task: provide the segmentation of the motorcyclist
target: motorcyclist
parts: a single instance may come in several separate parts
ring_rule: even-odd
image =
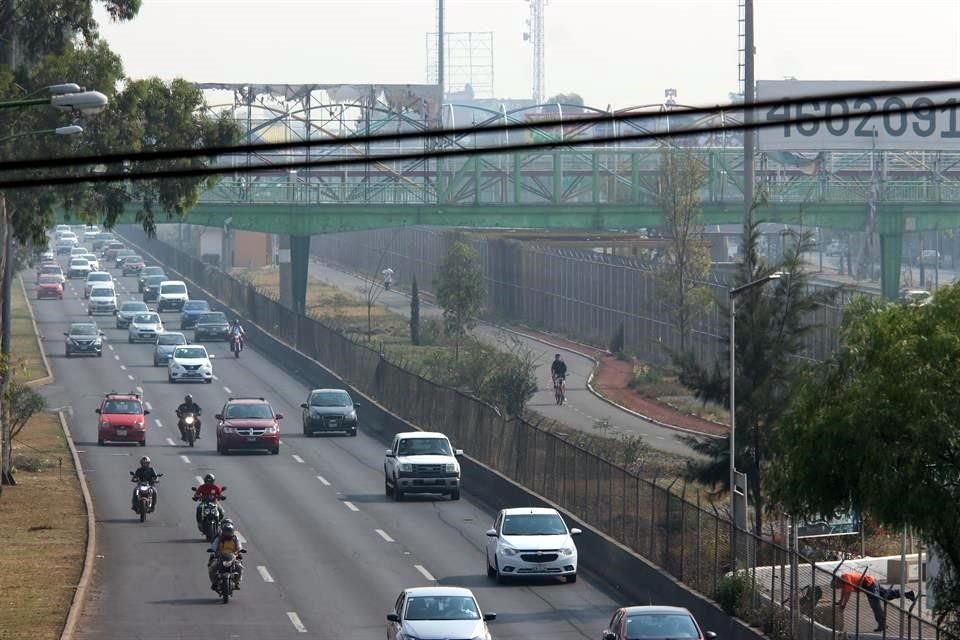
[[[217,562],[223,553],[233,553],[237,560],[238,576],[233,587],[239,590],[243,567],[240,554],[242,550],[242,544],[237,536],[235,524],[227,518],[222,524],[221,533],[212,543],[211,547],[213,551],[210,556],[208,564],[208,571],[212,590],[217,591]]]
[[[153,497],[150,509],[150,512],[155,511],[158,501],[158,492],[156,486],[158,475],[156,471],[151,466],[151,459],[147,456],[143,456],[140,460],[140,467],[133,472],[132,481],[136,483],[144,482],[153,486]],[[133,511],[137,512],[136,487],[133,492],[131,506]]]
[[[206,500],[215,504],[217,508],[219,519],[223,519],[224,513],[218,502],[222,497],[223,488],[216,484],[214,475],[209,473],[204,476],[204,482],[195,489],[193,500],[201,502],[196,509],[196,519],[198,527],[202,529],[201,516],[202,508],[202,501]]]
[[[552,383],[557,384],[558,379],[564,383],[567,372],[567,366],[560,354],[556,354],[553,362],[551,366]]]
[[[201,424],[200,416],[201,414],[201,409],[199,405],[195,403],[191,394],[187,394],[184,398],[184,402],[177,407],[176,414],[181,419],[186,413],[191,413],[195,416],[196,432],[196,438],[200,440]],[[181,430],[181,438],[183,435],[182,428]]]
[[[235,318],[230,325],[229,334],[232,338],[238,336],[242,347],[243,342],[245,337],[245,330],[242,326],[239,318]]]

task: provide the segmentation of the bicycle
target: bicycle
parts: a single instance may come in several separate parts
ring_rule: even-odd
[[[554,387],[555,401],[558,406],[563,404],[565,400],[565,380],[561,377],[556,377],[554,380]]]

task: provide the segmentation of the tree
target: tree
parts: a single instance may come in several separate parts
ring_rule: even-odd
[[[464,242],[457,240],[453,244],[439,267],[438,275],[434,283],[437,301],[443,309],[444,326],[446,335],[455,339],[455,354],[459,357],[461,343],[466,334],[475,324],[483,307],[483,303],[486,296],[486,288],[482,272],[477,263],[478,255],[475,250]]]
[[[808,316],[818,305],[829,300],[832,294],[828,292],[808,293],[808,277],[803,270],[801,254],[809,250],[810,238],[806,235],[784,254],[782,263],[774,267],[764,263],[758,253],[758,226],[749,219],[743,230],[744,262],[739,265],[734,286],[758,280],[776,271],[785,273],[782,278],[766,286],[747,290],[737,299],[736,362],[737,468],[747,474],[751,499],[755,509],[755,531],[761,531],[764,506],[761,476],[767,466],[773,427],[781,416],[800,370],[796,356],[803,352],[804,338],[815,326],[808,323]],[[681,368],[680,381],[695,390],[697,397],[704,401],[713,401],[729,407],[729,344],[726,357],[707,368],[697,363],[691,354],[681,355],[678,362]],[[683,439],[697,451],[707,456],[707,462],[690,462],[690,475],[700,481],[717,486],[727,482],[729,475],[729,439],[701,439],[691,436]],[[728,306],[723,316],[730,317]]]
[[[953,613],[954,632],[960,632],[957,615],[960,611],[960,527],[960,442],[955,421],[960,409],[960,286],[954,284],[939,289],[931,302],[923,306],[884,305],[863,300],[849,307],[841,329],[841,347],[830,362],[807,370],[777,428],[769,486],[771,497],[788,513],[797,517],[813,517],[851,510],[868,516],[882,526],[897,530],[909,527],[935,547],[942,562],[941,583],[936,587],[938,613]]]
[[[702,164],[691,149],[680,150],[664,149],[661,153],[655,198],[662,213],[666,239],[663,271],[658,271],[657,284],[661,301],[665,304],[680,335],[679,353],[686,353],[688,346],[688,339],[693,321],[710,307],[713,301],[712,291],[703,284],[710,273],[711,261],[709,246],[703,236],[703,227],[699,193],[705,182],[705,174]]]
[[[27,424],[31,417],[46,408],[46,399],[32,388],[16,380],[12,380],[7,389],[5,403],[10,409],[10,441],[16,438]],[[12,447],[5,447],[3,453],[4,457],[2,467],[4,475],[3,480],[5,484],[14,485],[15,483],[12,473]]]
[[[545,104],[561,104],[583,106],[584,102],[583,98],[577,93],[572,92],[570,93],[559,93],[549,98],[545,102]]]
[[[416,345],[420,345],[420,301],[418,285],[415,275],[412,282],[410,310],[410,332],[411,344]]]

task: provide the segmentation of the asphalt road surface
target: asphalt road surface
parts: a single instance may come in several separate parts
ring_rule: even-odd
[[[587,381],[593,369],[593,362],[590,358],[565,350],[559,350],[568,366],[568,372],[565,403],[559,407],[555,402],[550,367],[557,349],[543,342],[515,334],[493,325],[479,323],[472,332],[478,338],[492,345],[510,345],[515,341],[533,354],[537,366],[536,373],[538,390],[528,404],[530,408],[545,416],[576,429],[587,432],[598,433],[594,427],[598,420],[609,419],[613,432],[641,434],[650,446],[658,450],[690,457],[695,456],[694,452],[677,437],[680,432],[637,417],[594,395],[587,387]],[[369,281],[328,264],[313,260],[310,264],[310,275],[366,300]],[[410,299],[406,294],[392,290],[380,292],[375,304],[409,319]],[[421,318],[442,318],[442,309],[421,299]]]
[[[387,612],[402,588],[434,584],[466,586],[474,590],[483,609],[500,615],[491,625],[495,638],[596,638],[617,604],[585,575],[573,585],[554,580],[499,586],[485,576],[482,546],[494,516],[471,501],[468,486],[463,501],[415,497],[397,505],[384,496],[382,470],[384,445],[363,433],[362,418],[360,436],[307,439],[300,434],[300,405],[309,390],[251,347],[235,360],[224,343],[206,345],[215,355],[213,384],[168,384],[165,368],[152,366],[152,344],[127,344],[126,330],[116,330],[112,316],[96,317],[107,336],[103,358],[64,358],[63,334],[70,321],[88,321],[80,280],[68,282],[64,300],[32,301],[56,382],[44,389],[50,406],[66,410],[95,503],[98,543],[95,576],[76,637],[83,640],[252,639],[316,638],[334,640],[367,640],[383,637]],[[228,487],[225,511],[236,521],[248,551],[243,585],[229,604],[222,604],[207,580],[207,544],[197,532],[190,489],[208,471]],[[223,456],[215,453],[215,415],[229,395],[264,395],[284,417],[280,456],[261,454]],[[96,410],[104,392],[140,390],[149,409],[147,446],[97,446]],[[130,507],[131,486],[128,473],[146,453],[162,477],[158,509],[142,525]],[[203,437],[193,450],[178,443],[174,409],[189,391],[204,409]],[[115,272],[119,302],[138,298],[135,279]],[[168,330],[179,330],[178,314],[160,314]],[[25,274],[28,291],[34,276]]]

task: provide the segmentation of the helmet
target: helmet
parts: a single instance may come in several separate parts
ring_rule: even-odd
[[[232,536],[235,532],[235,527],[233,523],[229,521],[225,521],[222,525],[221,530],[222,535]]]
[[[209,473],[205,475],[203,479],[205,484],[213,484],[215,481],[215,475]]]
[[[140,460],[140,465],[145,467],[150,465],[151,461],[149,457],[147,456],[143,456]]]
[[[193,399],[193,397],[191,394],[187,394],[184,398],[184,401],[187,403],[192,403]]]

